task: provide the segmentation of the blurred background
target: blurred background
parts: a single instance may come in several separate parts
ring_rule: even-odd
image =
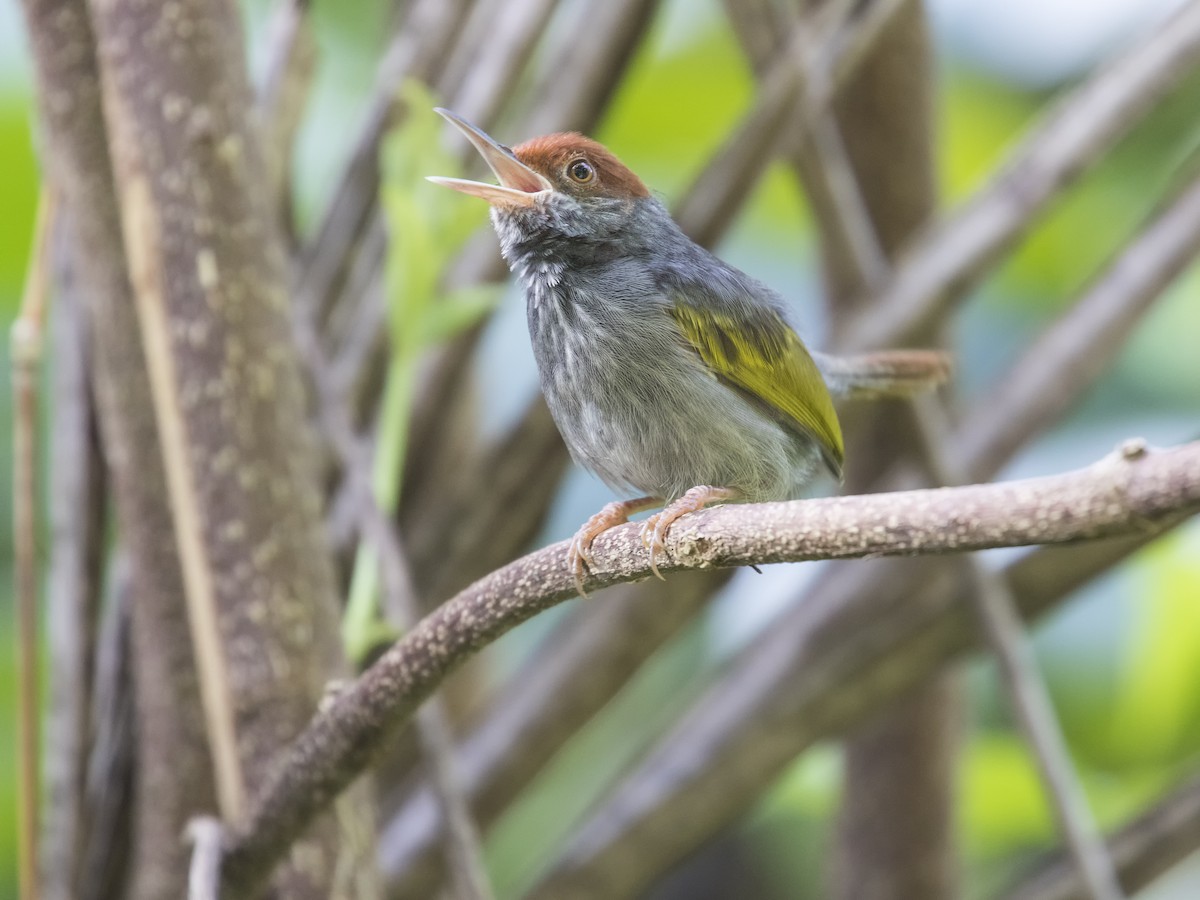
[[[1200,747],[1200,523],[1192,523],[1143,552],[1042,621],[1036,632],[1037,651],[1093,806],[1103,824],[1124,821],[1195,765]],[[940,53],[940,174],[944,203],[951,204],[978,186],[1049,98],[1150,28],[1182,3],[1172,0],[926,0]],[[958,317],[959,387],[966,405],[1057,314],[1142,217],[1200,141],[1200,84],[1194,83],[1164,104],[1091,175],[1060,202]],[[499,888],[508,892],[531,878],[530,863],[656,729],[655,712],[770,622],[782,599],[817,568],[814,564],[738,573],[710,614],[651,663],[559,757],[488,837],[488,858]],[[668,0],[596,135],[669,202],[686,188],[753,99],[754,79],[716,0]],[[1130,435],[1166,446],[1200,436],[1200,272],[1192,271],[1145,318],[1116,366],[1066,421],[1024,451],[1001,477],[1051,473],[1091,463]],[[1055,843],[1055,830],[1026,747],[1015,733],[989,661],[967,663],[971,711],[960,774],[960,822],[972,896],[988,896],[1012,875],[1013,866]],[[324,204],[370,93],[390,4],[376,0],[354,4],[314,4],[320,58],[315,93],[301,137],[295,182],[301,221],[311,221]],[[795,897],[800,884],[819,896],[831,811],[836,808],[839,758],[833,746],[806,752],[731,839],[731,851],[761,882],[761,897]],[[0,4],[0,323],[6,332],[19,300],[38,191],[38,167],[23,21],[15,3]],[[822,332],[819,276],[804,202],[792,171],[779,164],[765,177],[718,253],[784,293],[817,346]],[[485,425],[495,433],[523,409],[536,384],[520,301],[510,291],[487,331],[479,376]],[[0,610],[0,808],[15,809],[14,660],[11,603]],[[569,473],[542,539],[564,539],[611,494],[583,472]],[[1200,896],[1200,862],[1181,867],[1144,894],[1159,900]],[[494,665],[503,670],[567,609],[532,621],[502,643]],[[14,819],[0,816],[0,896],[15,895]],[[254,1],[246,6],[252,67],[259,66],[268,4]],[[0,341],[0,422],[11,422],[7,345]],[[0,583],[11,586],[11,523],[0,519]],[[10,441],[0,441],[0,506],[11,508]],[[514,144],[530,135],[505,133],[501,125],[495,137]]]

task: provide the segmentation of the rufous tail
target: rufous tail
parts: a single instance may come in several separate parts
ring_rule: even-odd
[[[932,389],[949,380],[953,371],[953,357],[948,353],[932,350],[915,350],[899,349],[844,356],[814,353],[813,357],[821,371],[834,398],[863,399],[886,397],[906,397]]]

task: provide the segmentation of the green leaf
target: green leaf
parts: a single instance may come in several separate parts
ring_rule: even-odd
[[[460,167],[441,145],[442,119],[432,111],[436,101],[424,86],[411,80],[401,87],[403,120],[384,140],[381,150],[381,199],[389,236],[385,275],[391,355],[383,393],[374,459],[373,488],[379,507],[390,515],[398,506],[415,376],[422,354],[480,320],[494,305],[498,292],[493,288],[471,287],[444,296],[441,287],[446,273],[472,232],[482,224],[484,208],[468,198],[426,181],[428,175],[457,176]],[[356,660],[377,643],[381,627],[377,600],[380,586],[377,557],[363,544],[356,555],[347,607],[343,620],[343,639],[350,657]]]
[[[428,308],[425,312],[420,339],[423,346],[436,345],[469,328],[494,309],[501,295],[501,291],[493,285],[476,285],[459,289]]]
[[[1135,573],[1142,586],[1136,622],[1129,640],[1108,737],[1114,753],[1128,762],[1151,766],[1175,764],[1195,752],[1194,736],[1200,724],[1200,595],[1200,535],[1191,530],[1162,540],[1140,555]]]
[[[977,852],[1000,853],[1049,842],[1055,834],[1051,813],[1028,747],[1016,736],[1005,733],[978,735],[971,741],[961,769],[960,788],[963,821],[969,841]]]

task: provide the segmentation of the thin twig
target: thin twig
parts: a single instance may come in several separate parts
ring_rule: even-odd
[[[979,629],[963,597],[954,566],[913,566],[908,560],[892,559],[826,567],[804,597],[725,667],[721,677],[692,702],[667,733],[573,830],[550,873],[526,900],[633,896],[657,879],[668,865],[694,851],[722,827],[742,816],[800,753],[818,742],[842,737],[910,695],[967,652],[981,649]],[[1032,620],[1183,521],[1174,517],[1158,528],[1107,541],[1037,549],[1010,562],[1003,570],[1027,620]]]
[[[1122,896],[1109,858],[1067,752],[1065,742],[1046,689],[1024,637],[1015,601],[1004,582],[973,555],[965,561],[973,588],[970,592],[997,660],[1013,709],[1038,762],[1039,771],[1066,841],[1093,900],[1118,900]],[[854,227],[842,227],[859,283],[873,284],[888,276],[888,268],[849,163],[839,142],[823,147],[816,141],[820,169],[839,174],[843,189],[832,192],[835,217],[841,222],[854,221]],[[970,477],[943,449],[950,431],[938,398],[928,395],[914,398],[918,432],[929,469],[940,485],[964,485]],[[827,131],[837,134],[836,124],[828,117],[821,117]],[[821,130],[821,122],[816,122],[814,132]]]
[[[220,875],[223,828],[221,821],[212,817],[196,817],[189,821],[186,831],[186,837],[193,847],[187,882],[187,900],[219,900]]]
[[[1141,43],[1068,94],[1030,130],[997,176],[956,210],[935,223],[910,245],[889,281],[859,315],[840,329],[836,348],[844,350],[874,349],[901,343],[963,297],[980,275],[1008,249],[1053,199],[1071,185],[1200,61],[1200,2],[1193,0]]]
[[[437,87],[440,94],[446,98],[457,96],[463,82],[470,74],[476,62],[480,48],[489,38],[497,19],[511,0],[476,0],[471,5],[461,26],[460,31],[440,71]]]
[[[1195,258],[1200,248],[1200,177],[1190,181],[1140,228],[1086,290],[1053,325],[1045,330],[996,383],[984,398],[972,405],[946,449],[951,458],[972,459],[971,477],[976,479],[978,470],[994,471],[1034,436],[1058,420],[1112,364],[1135,324]]]
[[[435,792],[438,798],[443,829],[449,882],[454,888],[454,896],[468,900],[487,900],[494,896],[484,859],[477,827],[466,801],[466,794],[454,760],[455,745],[444,703],[434,695],[416,710],[418,736],[423,754],[429,765]]]
[[[374,90],[362,125],[345,166],[337,180],[316,231],[299,262],[297,275],[297,308],[322,323],[335,296],[338,280],[374,211],[379,185],[378,148],[383,137],[397,119],[397,92],[405,79],[414,78],[429,83],[438,71],[445,51],[457,34],[457,26],[465,9],[465,0],[416,0],[386,49],[378,68]]]
[[[888,259],[872,223],[871,215],[859,191],[856,177],[847,155],[840,132],[834,119],[828,115],[820,114],[810,107],[808,111],[810,136],[817,160],[816,171],[824,182],[824,189],[837,213],[834,226],[838,228],[845,246],[851,249],[858,282],[870,287],[879,285],[891,269]]]
[[[1177,789],[1113,834],[1108,841],[1109,853],[1116,862],[1124,888],[1131,893],[1139,892],[1160,875],[1192,854],[1200,841],[1200,779],[1194,779]],[[1059,852],[1004,895],[1007,900],[1079,900],[1084,896],[1077,872],[1067,854]]]
[[[472,44],[472,62],[461,85],[453,94],[455,111],[486,129],[491,127],[503,105],[510,98],[511,90],[558,5],[554,0],[508,0],[503,6],[503,14],[496,17],[485,39]]]
[[[725,0],[722,4],[725,15],[748,57],[748,61],[757,78],[761,81],[774,64],[785,42],[786,28],[784,13],[769,0]]]
[[[1064,542],[1128,534],[1200,509],[1200,442],[1164,451],[1149,451],[1141,441],[1129,441],[1111,456],[1085,469],[1048,478],[968,487],[718,508],[695,514],[677,523],[669,536],[663,572],[686,567],[719,567],[817,559],[958,552],[1002,546]],[[228,843],[225,864],[226,888],[238,896],[255,888],[305,825],[372,760],[381,745],[454,668],[483,646],[539,612],[575,595],[574,579],[566,560],[566,541],[521,558],[470,587],[423,620],[311,723],[288,751],[259,795],[258,806]],[[649,576],[649,566],[635,524],[602,534],[594,548],[596,564],[587,586],[594,589]]]
[[[18,621],[16,654],[20,662],[19,864],[19,882],[22,900],[36,900],[40,895],[38,872],[39,840],[40,773],[39,585],[37,547],[39,525],[37,495],[39,375],[41,365],[44,324],[48,303],[51,235],[56,217],[57,199],[52,189],[43,186],[39,200],[37,217],[20,311],[10,330],[14,419],[13,426],[13,460],[15,591]]]
[[[54,412],[50,429],[50,470],[55,474],[49,484],[50,563],[45,580],[47,645],[54,664],[50,673],[49,719],[45,727],[42,874],[42,894],[52,900],[74,900],[89,883],[83,873],[84,857],[97,838],[96,808],[89,796],[87,774],[97,725],[91,706],[96,678],[104,567],[108,541],[106,532],[110,485],[101,452],[95,390],[97,377],[91,320],[84,306],[85,285],[71,257],[69,245],[79,239],[70,216],[63,215],[54,239],[55,300],[53,322],[53,374],[49,407]]]
[[[588,130],[607,106],[659,5],[660,0],[611,0],[602,4],[581,4],[576,12],[577,22],[565,30],[566,39],[549,58],[536,86],[529,92],[530,108],[522,120],[521,133],[536,135],[559,130]]]
[[[811,18],[797,18],[790,23],[767,3],[754,6],[735,0],[726,0],[726,14],[734,24],[760,80],[754,106],[695,184],[690,194],[674,213],[686,233],[692,219],[723,223],[732,213],[719,216],[708,210],[741,203],[784,139],[797,140],[797,126],[813,132],[813,137],[831,158],[836,156],[840,136],[825,127],[822,115],[854,70],[843,61],[843,54],[853,51],[860,54],[872,46],[898,5],[892,0],[874,4],[861,20],[844,21],[844,8],[822,7]],[[845,190],[841,175],[831,170],[830,189]],[[876,267],[882,271],[884,261],[881,251]],[[801,111],[800,123],[794,121],[798,106]],[[862,224],[846,223],[864,231]]]
[[[538,652],[530,656],[489,704],[483,720],[461,741],[459,756],[464,785],[477,821],[485,827],[496,820],[563,745],[635,676],[641,664],[676,635],[730,578],[729,570],[681,573],[666,584],[655,579],[608,590],[600,603],[588,603],[545,638]],[[437,888],[437,873],[431,864],[441,826],[437,803],[427,784],[409,791],[379,833],[379,854],[389,892],[398,896],[432,896]]]
[[[1066,845],[1091,900],[1119,900],[1124,896],[1117,881],[1114,867],[1073,765],[1060,724],[1023,627],[1016,602],[1006,582],[974,555],[965,558],[971,588],[970,593],[991,649],[997,660],[1001,679],[1021,729],[1032,750]],[[924,395],[913,400],[928,466],[939,483],[947,485],[967,484],[967,476],[944,449],[950,429],[938,398]]]
[[[1193,183],[1149,220],[1087,288],[995,382],[985,398],[972,405],[961,422],[947,438],[946,452],[973,482],[993,477],[1030,440],[1076,405],[1107,369],[1125,344],[1130,330],[1194,259],[1200,236],[1200,184]],[[925,483],[922,475],[909,465],[890,474],[883,483],[884,489],[899,490]]]
[[[260,91],[259,104],[262,123],[264,153],[273,202],[281,211],[286,210],[289,193],[287,184],[296,137],[316,72],[317,48],[312,26],[308,0],[279,0],[268,29],[270,46],[266,71]]]
[[[776,145],[789,130],[790,120],[803,88],[799,68],[782,53],[774,65],[763,75],[752,107],[672,209],[672,216],[692,239],[704,245],[711,245],[719,235],[724,233],[746,201],[774,155]]]

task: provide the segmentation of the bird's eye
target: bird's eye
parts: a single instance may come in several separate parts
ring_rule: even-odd
[[[595,171],[592,165],[584,159],[577,159],[569,164],[567,168],[568,175],[576,182],[581,184],[585,184],[593,180],[595,176]]]

